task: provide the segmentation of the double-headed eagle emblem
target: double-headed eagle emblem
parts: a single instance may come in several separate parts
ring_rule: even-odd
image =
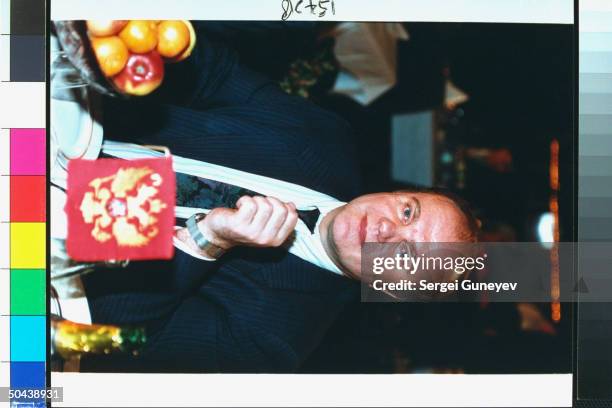
[[[137,247],[146,245],[160,232],[156,225],[158,220],[156,216],[167,206],[158,196],[159,188],[163,181],[162,176],[148,167],[128,168],[121,168],[112,176],[96,178],[89,183],[90,191],[86,191],[79,207],[85,223],[92,224],[91,235],[97,241],[103,243],[113,239],[121,246]]]

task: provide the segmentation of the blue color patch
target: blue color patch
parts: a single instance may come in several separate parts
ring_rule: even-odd
[[[11,381],[11,388],[22,388],[41,389],[45,387],[46,373],[44,362],[11,362],[10,367]]]

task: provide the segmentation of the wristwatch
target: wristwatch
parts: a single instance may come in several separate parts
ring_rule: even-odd
[[[206,217],[206,213],[195,213],[187,219],[186,224],[187,229],[191,237],[199,248],[209,256],[215,259],[220,258],[226,251],[226,250],[217,245],[213,243],[203,235],[198,226],[198,222],[202,220]]]

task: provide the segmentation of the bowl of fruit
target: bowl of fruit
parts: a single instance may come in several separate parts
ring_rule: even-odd
[[[77,69],[84,80],[98,91],[108,95],[121,96],[143,96],[153,93],[162,83],[164,78],[165,64],[183,62],[192,52],[196,43],[196,35],[192,24],[186,20],[89,20],[85,21],[59,21],[54,23],[55,32],[62,47],[68,58]]]

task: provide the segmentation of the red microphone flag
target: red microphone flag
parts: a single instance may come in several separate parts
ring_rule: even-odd
[[[171,157],[131,160],[113,159],[83,160],[71,160],[68,165],[67,201],[65,210],[68,218],[68,233],[66,246],[70,258],[79,261],[136,260],[167,259],[172,258],[174,251],[172,240],[175,220],[174,209],[176,184]]]

